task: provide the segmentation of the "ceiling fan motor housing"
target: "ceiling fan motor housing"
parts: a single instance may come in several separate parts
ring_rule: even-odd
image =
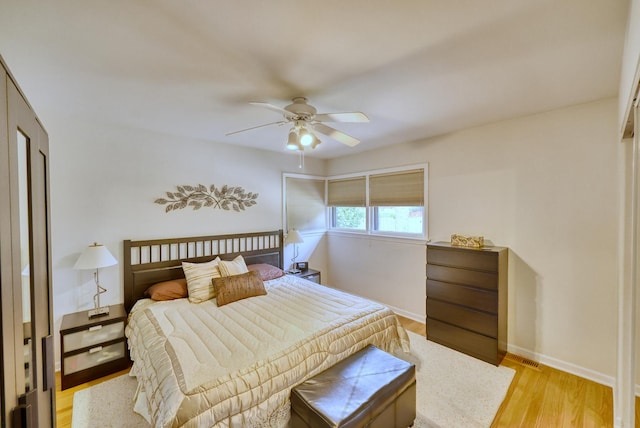
[[[304,97],[297,97],[292,99],[293,103],[283,108],[294,115],[293,120],[310,120],[314,117],[317,112],[316,108],[308,104],[307,103],[307,99]]]

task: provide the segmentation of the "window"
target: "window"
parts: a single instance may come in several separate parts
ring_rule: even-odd
[[[366,207],[334,207],[333,216],[334,220],[332,224],[333,228],[349,229],[362,230],[366,230]]]
[[[332,179],[328,181],[328,205],[332,207],[332,228],[366,231],[366,218],[367,214],[366,207],[366,176],[358,176],[340,179]]]
[[[423,225],[424,211],[424,207],[420,206],[410,207],[398,206],[400,207],[375,207],[373,211],[373,230],[381,232],[394,232],[412,234],[422,234],[424,229]]]
[[[373,171],[353,177],[333,178],[328,180],[328,204],[330,208],[331,229],[379,234],[418,236],[426,236],[425,181],[427,165],[418,167],[389,169],[391,170]]]

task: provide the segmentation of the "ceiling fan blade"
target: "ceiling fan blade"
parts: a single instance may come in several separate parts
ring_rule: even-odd
[[[276,121],[278,122],[274,122],[255,126],[252,127],[226,133],[225,136],[228,136],[243,132],[252,130],[272,125],[281,125],[287,123],[286,121]]]
[[[256,106],[268,109],[279,113],[283,115],[287,118],[292,117],[293,115],[294,114],[282,108],[269,103],[261,102],[250,102],[250,104]]]
[[[355,146],[360,143],[360,140],[326,125],[319,123],[313,124],[313,129],[346,145],[351,147]]]
[[[315,114],[314,120],[321,122],[349,122],[356,123],[369,122],[369,118],[365,114],[361,112],[345,112],[343,113],[335,113]]]

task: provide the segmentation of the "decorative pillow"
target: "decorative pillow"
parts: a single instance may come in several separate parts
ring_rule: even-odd
[[[231,261],[227,261],[221,260],[218,265],[219,270],[221,276],[229,276],[242,274],[248,272],[246,264],[243,257],[240,255]]]
[[[246,298],[263,295],[267,294],[262,280],[258,272],[254,271],[249,271],[243,274],[224,277],[213,278],[212,283],[216,291],[216,302],[218,306],[222,306]]]
[[[220,273],[218,269],[219,257],[207,263],[198,263],[182,262],[182,266],[187,283],[189,301],[195,303],[199,303],[216,297],[214,288],[212,284],[212,279],[220,277]]]
[[[147,295],[152,299],[158,301],[164,301],[188,297],[188,293],[187,282],[185,278],[184,278],[157,283],[151,286],[145,291],[145,295]]]
[[[260,275],[262,280],[265,281],[275,279],[284,276],[286,273],[278,267],[268,264],[262,263],[257,264],[252,264],[247,266],[248,270],[258,272]]]

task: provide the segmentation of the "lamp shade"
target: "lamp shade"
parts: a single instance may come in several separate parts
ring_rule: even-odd
[[[296,229],[291,229],[288,234],[286,241],[289,243],[297,244],[304,243],[304,241],[302,237],[298,232]]]
[[[101,244],[94,243],[94,244],[87,247],[82,253],[74,265],[74,269],[93,269],[115,265],[117,264],[117,261],[105,246]]]

